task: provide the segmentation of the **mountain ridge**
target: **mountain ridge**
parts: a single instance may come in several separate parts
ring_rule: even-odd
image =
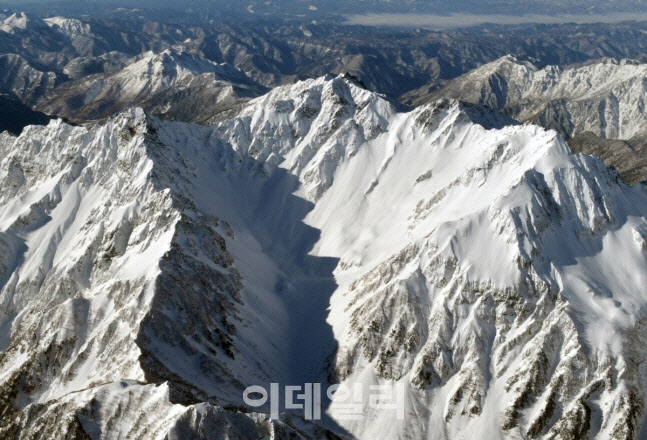
[[[554,128],[569,138],[579,133],[590,131],[601,137],[626,140],[641,134],[641,121],[640,110],[645,92],[642,82],[646,65],[634,60],[607,59],[568,67],[548,66],[542,69],[527,61],[508,55],[462,76],[427,97],[422,96],[419,102],[432,101],[442,96],[481,104],[503,112],[523,122],[532,122],[548,128]]]
[[[158,54],[151,52],[144,53],[123,69],[109,74],[99,74],[66,83],[43,97],[38,106],[48,112],[77,121],[100,120],[134,105],[143,107],[154,114],[175,120],[207,123],[238,107],[248,100],[266,92],[266,88],[249,79],[243,72],[227,64],[217,64],[184,51],[167,49]]]
[[[0,342],[0,407],[4,435],[37,435],[45,430],[79,436],[174,438],[185,434],[207,439],[223,430],[242,437],[295,438],[486,435],[490,438],[526,436],[637,438],[641,428],[646,397],[640,341],[645,340],[645,270],[647,195],[643,186],[627,186],[614,171],[590,156],[573,154],[558,133],[530,125],[508,125],[509,119],[474,106],[444,99],[405,113],[348,78],[329,76],[280,87],[246,104],[236,117],[208,126],[166,122],[134,109],[96,127],[72,127],[57,120],[44,127],[28,126],[20,137],[1,134],[0,245],[5,256],[0,263],[0,327],[10,331]],[[270,422],[267,405],[245,414],[242,393],[246,386],[270,384],[301,385],[307,382],[404,386],[406,421],[363,400],[364,420],[340,419],[338,402],[323,402],[327,418],[307,424],[298,412],[286,411],[279,422]],[[123,418],[129,407],[136,417]]]

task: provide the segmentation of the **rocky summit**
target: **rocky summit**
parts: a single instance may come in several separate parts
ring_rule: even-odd
[[[629,186],[598,158],[572,152],[559,133],[530,124],[521,125],[480,105],[442,99],[405,111],[348,76],[324,76],[282,86],[244,104],[231,117],[208,126],[164,121],[139,109],[127,110],[96,125],[73,126],[60,120],[25,128],[20,135],[0,134],[0,438],[126,439],[449,438],[640,439],[647,397],[644,344],[647,337],[647,192],[643,185]],[[347,419],[338,400],[323,397],[322,418],[313,420],[285,407],[277,419],[268,404],[252,409],[244,400],[245,388],[272,384],[374,386],[401,391],[400,414],[361,397],[362,418]],[[529,64],[518,68],[536,73]]]

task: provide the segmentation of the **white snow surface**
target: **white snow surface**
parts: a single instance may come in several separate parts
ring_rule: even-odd
[[[54,121],[47,127],[28,127],[20,137],[0,136],[0,330],[9,329],[9,337],[0,337],[0,386],[17,394],[10,402],[17,419],[37,433],[30,415],[42,404],[50,414],[75,414],[92,438],[172,438],[184,429],[197,436],[198,424],[218,419],[241,431],[255,425],[257,431],[224,438],[283,438],[280,429],[297,430],[303,438],[322,436],[323,428],[358,439],[403,438],[626,438],[640,435],[645,395],[643,368],[647,293],[647,194],[643,185],[629,187],[594,157],[572,154],[559,134],[530,125],[515,125],[455,101],[443,100],[401,114],[383,98],[342,77],[325,77],[279,88],[250,102],[235,118],[210,127],[162,122],[135,109],[91,130]],[[335,404],[325,407],[329,418],[314,427],[290,417],[268,427],[265,415],[237,413],[245,386],[329,381],[352,385],[405,384],[406,418],[398,421],[391,410],[371,408],[365,399],[363,419],[342,420]],[[143,402],[157,402],[138,419],[124,416],[117,426],[108,422],[126,407],[145,408]],[[112,416],[97,416],[88,402],[96,402]],[[36,384],[20,379],[31,375],[39,378]]]
[[[2,17],[2,22],[0,22],[0,31],[8,33],[13,33],[23,31],[29,29],[36,29],[46,27],[46,25],[41,19],[29,15],[23,12],[19,12],[13,14],[8,17]]]

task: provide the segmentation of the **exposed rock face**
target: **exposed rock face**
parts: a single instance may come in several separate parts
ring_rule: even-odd
[[[265,416],[244,415],[202,402],[240,404],[244,387],[239,375],[249,370],[258,375],[255,365],[235,365],[244,347],[244,334],[232,345],[242,318],[236,308],[241,306],[242,279],[235,267],[224,237],[234,236],[229,226],[207,213],[198,211],[193,200],[184,195],[195,165],[182,159],[180,151],[159,140],[156,126],[141,111],[124,114],[114,121],[90,131],[58,122],[45,127],[29,127],[19,139],[4,135],[2,142],[4,160],[2,234],[2,354],[1,431],[6,438],[56,434],[73,438],[116,438],[129,434],[137,438],[178,437],[189,431],[206,438],[222,434],[233,424],[229,438],[248,438],[292,430],[279,424],[273,427]],[[205,429],[200,413],[209,419]]]
[[[280,88],[250,102],[236,117],[210,127],[164,122],[133,109],[97,128],[72,127],[61,122],[26,129],[20,137],[0,135],[0,372],[0,437],[32,439],[44,434],[65,438],[361,438],[638,438],[645,415],[644,346],[647,293],[647,194],[643,186],[629,187],[596,158],[572,154],[560,135],[531,125],[509,125],[509,119],[471,105],[445,99],[403,114],[387,101],[344,77],[326,77]],[[248,385],[328,383],[404,386],[406,420],[398,420],[392,411],[364,405],[362,420],[343,420],[336,403],[325,404],[328,420],[306,423],[300,413],[287,411],[278,422],[271,422],[265,408],[245,408],[241,392]]]
[[[569,140],[569,145],[573,152],[594,155],[600,158],[606,163],[616,168],[621,175],[628,183],[633,184],[647,180],[647,136],[639,135],[627,140],[611,139],[604,139],[590,132],[586,132],[575,136]]]

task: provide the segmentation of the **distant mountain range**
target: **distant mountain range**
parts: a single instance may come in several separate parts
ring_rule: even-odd
[[[137,104],[152,114],[171,120],[206,123],[229,118],[246,102],[275,86],[330,73],[351,75],[366,88],[383,94],[389,99],[412,107],[446,97],[486,105],[518,119],[557,129],[568,138],[590,131],[593,135],[627,141],[634,146],[642,145],[640,58],[647,50],[647,24],[623,24],[488,26],[447,32],[413,31],[259,19],[248,24],[193,24],[147,21],[126,10],[110,18],[65,18],[58,16],[46,18],[20,12],[0,16],[0,84],[11,95],[32,111],[63,117],[78,123],[106,118]],[[616,167],[629,182],[644,180],[647,163],[635,148],[620,148],[623,154],[601,154],[618,149],[601,146],[607,141],[588,135],[571,143],[578,151],[595,153]],[[601,56],[615,59],[638,58],[639,62],[597,61]],[[585,78],[592,84],[568,82],[569,78]],[[624,110],[614,112],[616,94]]]
[[[563,68],[551,65],[541,70],[531,62],[521,60],[513,56],[506,56],[457,78],[433,93],[416,97],[413,103],[417,105],[447,97],[484,105],[507,114],[523,122],[533,122],[545,127],[555,129],[568,138],[587,131],[605,138],[629,139],[637,135],[647,135],[647,115],[644,110],[647,100],[647,88],[645,81],[647,74],[647,65],[635,61],[610,59],[590,62],[583,65]]]
[[[250,99],[262,95],[267,89],[248,78],[244,73],[227,64],[217,64],[184,52],[176,52],[168,49],[159,54],[144,53],[125,68],[114,73],[89,75],[66,83],[42,99],[38,107],[47,112],[78,121],[106,118],[133,106],[144,107],[153,114],[176,120],[201,123],[206,123],[219,117],[221,112],[225,112]]]
[[[334,0],[251,0],[244,2],[233,0],[192,0],[188,8],[185,2],[178,0],[117,0],[97,1],[68,0],[54,3],[46,7],[59,13],[66,12],[75,7],[82,13],[96,13],[105,9],[132,8],[149,10],[170,9],[183,11],[190,10],[204,13],[219,10],[226,14],[248,15],[253,14],[269,14],[291,16],[304,15],[317,17],[323,14],[404,13],[420,13],[443,14],[467,12],[477,14],[549,14],[572,13],[579,14],[626,11],[644,11],[644,3],[640,0],[617,0],[612,2],[601,0],[520,0],[516,1],[506,0],[488,0],[484,1],[460,0],[449,2],[442,0],[349,0],[341,2]],[[19,7],[25,7],[25,3],[18,0],[1,0],[0,5]],[[35,0],[29,6],[33,10],[41,10],[43,6],[37,4],[49,3],[44,0]]]
[[[203,120],[268,88],[302,79],[331,74],[350,73],[370,89],[405,103],[412,103],[466,72],[511,53],[531,58],[537,67],[578,63],[601,57],[631,58],[647,52],[646,24],[596,25],[561,25],[491,26],[440,33],[422,30],[398,30],[264,19],[243,23],[186,24],[147,20],[124,11],[111,18],[59,17],[40,18],[36,15],[17,12],[0,17],[0,78],[3,86],[31,108],[80,119],[102,117],[123,109],[126,97],[108,96],[121,92],[118,84],[131,67],[147,56],[159,56],[165,51],[194,58],[199,63],[229,64],[249,79],[235,79],[231,84],[237,97],[207,110],[200,103],[202,117],[182,103],[175,114],[172,109],[174,100],[185,100],[198,88],[203,88],[198,77],[191,85],[185,77],[181,86],[185,91],[165,101],[148,95],[129,102],[170,118],[189,111],[188,118],[199,117]],[[101,88],[102,93],[89,100],[90,87]],[[210,101],[219,101],[220,91],[212,91]],[[206,79],[199,67],[194,75]]]

